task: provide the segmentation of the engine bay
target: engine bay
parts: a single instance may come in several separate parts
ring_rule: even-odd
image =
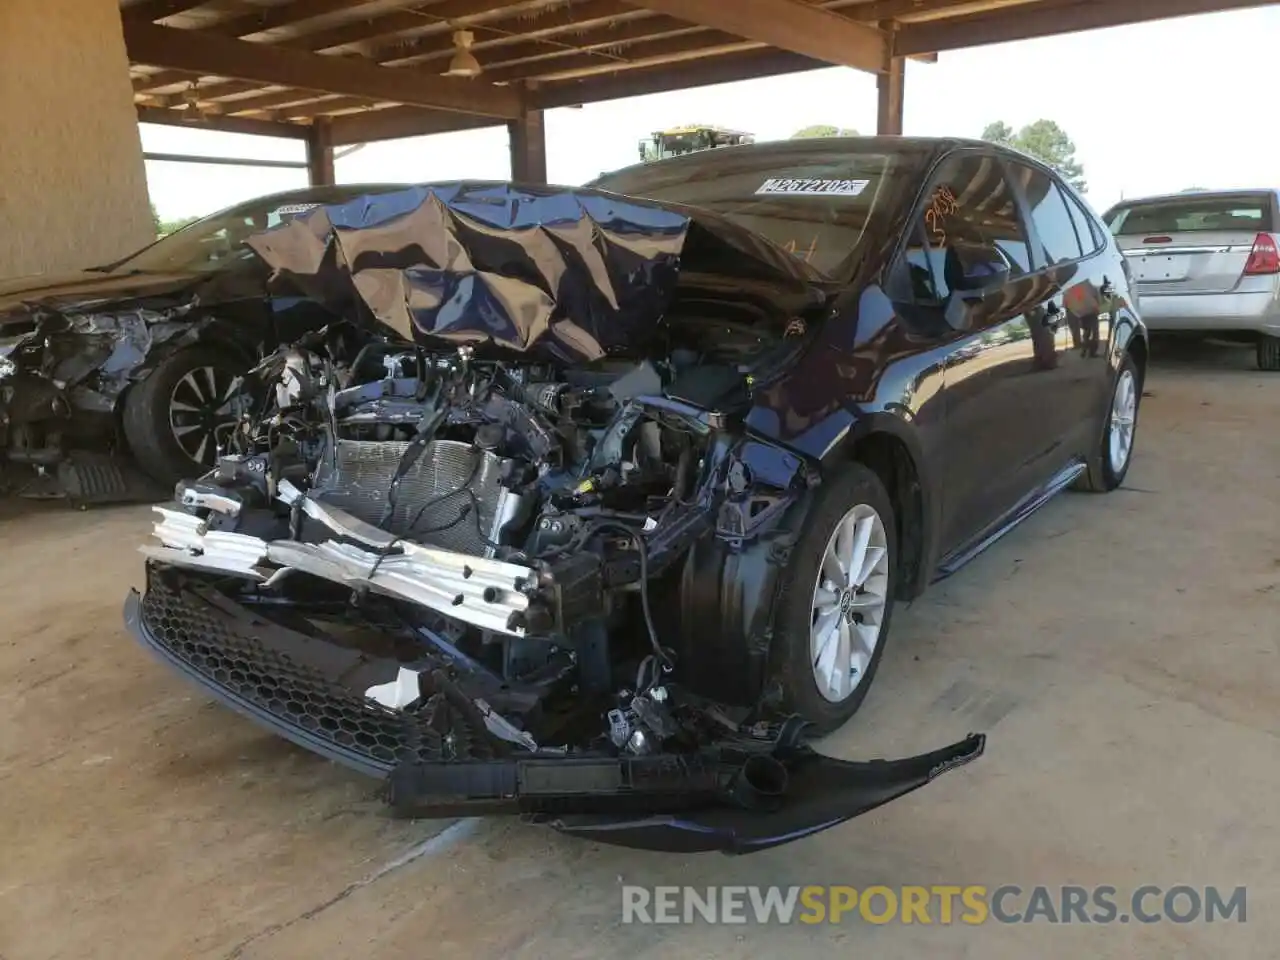
[[[682,741],[688,746],[759,723],[765,715],[751,705],[724,706],[672,687],[681,652],[660,640],[672,617],[655,613],[657,593],[669,604],[691,545],[714,528],[716,503],[732,490],[749,495],[742,466],[729,478],[733,411],[749,399],[752,375],[738,362],[749,350],[723,335],[718,356],[686,348],[658,361],[621,360],[559,366],[478,358],[470,346],[436,353],[339,325],[276,353],[253,371],[258,408],[227,433],[218,465],[208,476],[179,484],[174,504],[157,507],[156,545],[143,548],[151,562],[212,575],[238,575],[237,601],[261,608],[287,604],[291,613],[340,605],[344,617],[380,630],[393,621],[406,637],[431,638],[410,656],[414,676],[406,684],[400,673],[366,689],[365,696],[395,711],[420,705],[423,675],[439,685],[446,663],[464,663],[482,695],[464,698],[489,711],[486,729],[503,742],[524,748],[599,748],[641,756]]]

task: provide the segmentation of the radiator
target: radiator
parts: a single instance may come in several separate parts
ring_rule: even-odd
[[[394,511],[383,529],[416,542],[477,556],[491,557],[495,550],[484,541],[497,541],[499,530],[518,510],[520,497],[499,485],[504,461],[495,455],[462,442],[441,440],[429,443],[399,483]],[[409,444],[404,442],[339,440],[332,455],[325,457],[317,475],[315,499],[342,509],[371,524],[380,524],[386,508],[391,482]],[[459,521],[463,507],[470,505],[469,512]]]

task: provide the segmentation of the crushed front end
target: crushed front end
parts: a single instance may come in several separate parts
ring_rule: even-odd
[[[776,576],[819,479],[819,467],[745,427],[752,389],[799,348],[777,329],[697,321],[650,290],[572,288],[573,277],[640,277],[661,285],[661,270],[638,263],[636,236],[614,247],[565,223],[558,243],[582,238],[589,248],[518,297],[519,284],[489,276],[480,260],[486,250],[509,261],[518,229],[477,239],[459,227],[461,214],[434,195],[415,208],[392,204],[399,237],[414,219],[428,239],[442,229],[473,257],[466,276],[403,269],[365,284],[353,266],[351,279],[377,320],[436,336],[397,337],[344,321],[281,350],[258,367],[263,407],[243,419],[214,472],[177,486],[174,501],[157,507],[144,592],[130,596],[125,619],[145,646],[228,704],[298,744],[369,775],[384,778],[392,807],[418,817],[516,813],[603,842],[658,849],[746,852],[805,836],[875,808],[982,754],[981,735],[911,760],[850,763],[819,755],[804,741],[805,723],[775,710],[767,677],[771,610]],[[678,254],[688,222],[662,212],[634,210],[629,220],[634,235],[649,217],[650,257]],[[299,270],[323,229],[303,218],[258,248]],[[595,319],[566,330],[550,288]],[[426,278],[444,299],[403,289]],[[504,351],[484,351],[495,330],[504,330]],[[547,250],[534,249],[529,259],[548,271]],[[334,224],[353,214],[339,209],[323,215]],[[626,206],[611,198],[614,229]],[[367,254],[377,230],[358,236]],[[666,325],[654,336],[653,309]]]
[[[138,639],[163,661],[228,706],[286,739],[368,776],[385,779],[387,800],[396,811],[412,816],[520,815],[570,834],[621,846],[677,852],[747,853],[796,840],[853,818],[929,783],[941,773],[980,757],[985,743],[981,734],[904,761],[849,762],[826,757],[804,743],[801,721],[731,720],[731,711],[682,691],[674,675],[636,692],[621,686],[610,698],[575,689],[571,658],[513,686],[451,645],[445,627],[393,625],[371,610],[352,615],[339,599],[281,602],[283,597],[250,589],[229,591],[225,578],[151,561],[144,592],[130,594],[125,621]],[[539,743],[531,731],[553,739]]]

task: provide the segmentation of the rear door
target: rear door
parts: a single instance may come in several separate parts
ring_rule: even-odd
[[[1010,160],[1010,176],[1021,192],[1033,236],[1033,254],[1044,278],[1040,302],[1031,310],[1030,319],[1036,343],[1036,368],[1040,375],[1024,382],[1024,401],[1041,411],[1040,434],[1035,439],[1036,482],[1047,481],[1070,460],[1089,450],[1095,441],[1101,405],[1110,386],[1103,339],[1109,336],[1110,292],[1122,278],[1109,278],[1101,254],[1103,239],[1072,193],[1044,168]]]
[[[1258,233],[1273,233],[1276,228],[1272,196],[1265,192],[1210,193],[1205,192],[1118,205],[1108,216],[1109,226],[1131,268],[1139,297],[1147,295],[1231,293],[1237,290]]]

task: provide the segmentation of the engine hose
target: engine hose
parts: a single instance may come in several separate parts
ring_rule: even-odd
[[[639,532],[624,524],[611,521],[596,521],[592,526],[595,531],[610,529],[621,533],[635,542],[640,564],[640,597],[643,617],[653,652],[669,673],[674,667],[674,655],[661,645],[653,618],[649,596],[648,573],[648,546],[643,537]]]

